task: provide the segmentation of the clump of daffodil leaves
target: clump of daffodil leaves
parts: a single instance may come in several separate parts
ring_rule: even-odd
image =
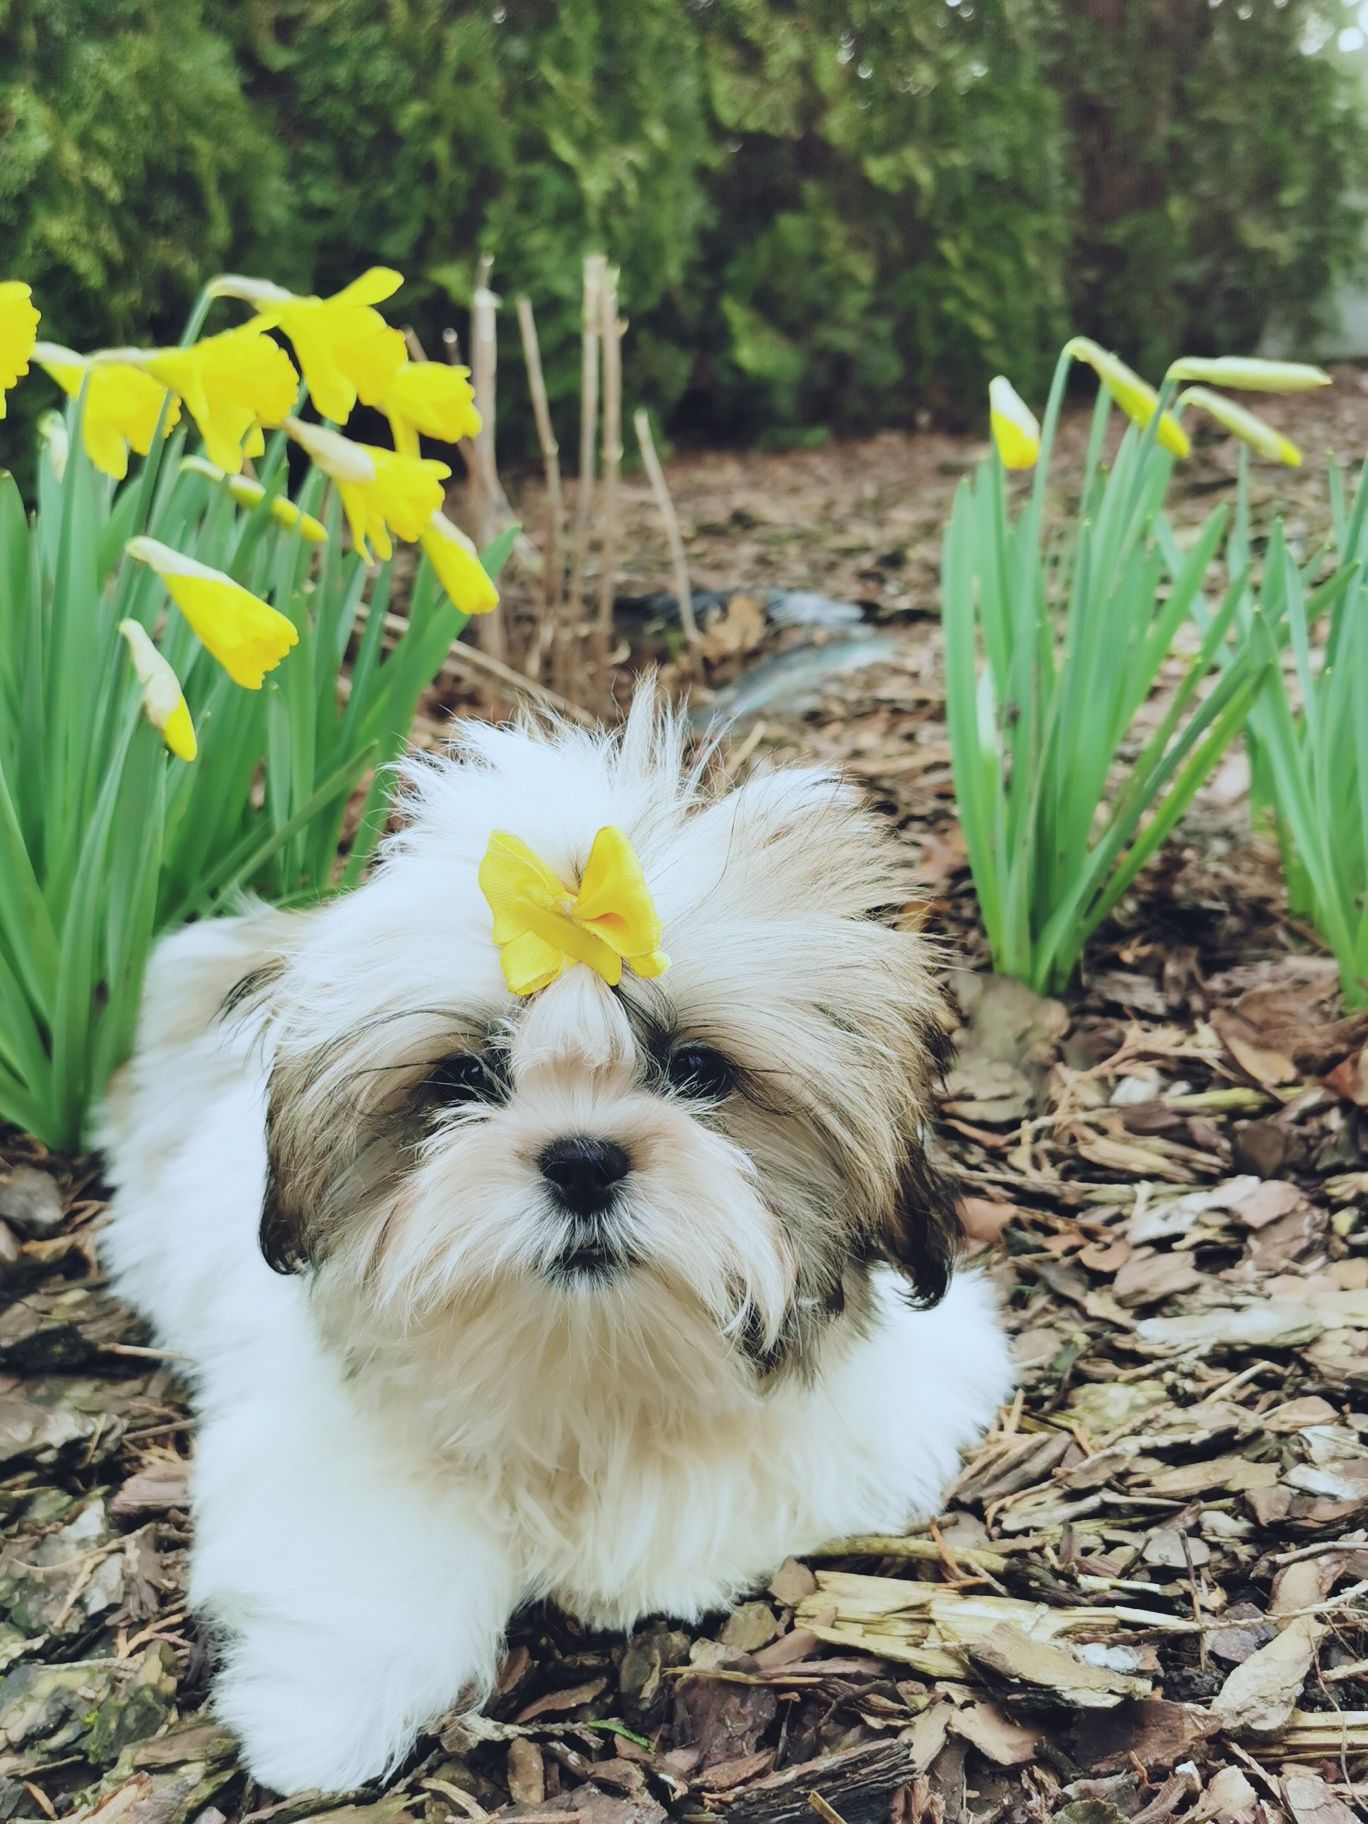
[[[129,1047],[149,946],[162,929],[229,904],[247,889],[288,904],[357,880],[385,821],[387,766],[406,742],[416,704],[468,616],[492,610],[511,532],[481,555],[444,509],[448,465],[422,453],[423,436],[451,444],[480,430],[467,369],[409,361],[404,337],[377,309],[400,287],[400,274],[376,267],[331,297],[299,297],[265,281],[227,275],[205,288],[179,346],[77,351],[49,339],[28,284],[0,281],[0,419],[15,385],[50,387],[55,408],[45,416],[33,501],[0,473],[0,1116],[55,1146],[78,1142],[107,1078]],[[394,546],[414,545],[418,561],[403,617],[389,614]],[[392,448],[347,437],[345,423],[358,402],[388,419]],[[369,780],[345,853],[338,858],[344,812]],[[291,495],[289,445],[302,479]],[[211,308],[224,325],[204,334]]]
[[[1063,348],[1041,422],[1003,375],[989,385],[990,454],[958,489],[944,543],[942,581],[948,723],[957,803],[978,902],[995,968],[1050,994],[1068,984],[1095,929],[1113,911],[1241,729],[1250,751],[1255,814],[1273,817],[1282,843],[1291,899],[1335,950],[1347,1001],[1368,1001],[1368,604],[1363,593],[1368,487],[1362,475],[1349,505],[1339,465],[1330,467],[1335,546],[1295,561],[1278,522],[1257,564],[1250,535],[1249,454],[1296,467],[1302,454],[1285,435],[1218,389],[1284,394],[1329,384],[1329,375],[1304,363],[1232,357],[1178,359],[1157,389],[1094,341],[1078,336]],[[1179,539],[1162,509],[1173,466],[1192,454],[1187,419],[1200,412],[1242,441],[1235,512],[1217,505],[1194,535]],[[1069,373],[1075,362],[1090,368],[1099,382],[1078,500],[1067,512],[1047,501],[1048,470]],[[1325,663],[1316,665],[1310,629],[1324,616]],[[1114,450],[1108,432],[1113,407],[1129,422]],[[1139,715],[1163,673],[1166,685],[1153,712]],[[1288,652],[1295,686],[1289,695],[1283,653]],[[1009,487],[1009,471],[1031,472]]]

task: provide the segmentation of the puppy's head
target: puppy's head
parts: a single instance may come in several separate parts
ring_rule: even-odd
[[[395,1319],[509,1299],[551,1321],[558,1311],[630,1311],[637,1300],[685,1306],[764,1369],[807,1356],[828,1319],[851,1302],[858,1315],[872,1263],[892,1261],[917,1300],[934,1303],[947,1287],[956,1234],[952,1194],[927,1156],[930,1095],[944,1056],[942,1009],[923,940],[885,921],[909,894],[894,843],[844,786],[814,771],[774,771],[720,793],[683,765],[680,729],[644,694],[621,737],[468,725],[446,756],[408,766],[411,814],[365,886],[310,918],[303,941],[265,993],[272,1015],[268,1184],[260,1242],[274,1268],[322,1270]],[[513,831],[569,883],[578,879],[596,831],[611,823],[631,837],[662,921],[670,968],[650,981],[627,970],[614,990],[582,963],[525,999],[507,991],[477,870],[492,830]]]

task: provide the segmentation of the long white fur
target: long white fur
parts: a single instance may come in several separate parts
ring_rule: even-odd
[[[462,756],[412,766],[415,812],[366,886],[315,914],[256,911],[178,932],[154,956],[136,1054],[109,1098],[103,1135],[117,1195],[102,1251],[119,1290],[189,1362],[198,1413],[190,1599],[222,1642],[215,1701],[258,1780],[283,1791],[348,1788],[385,1772],[436,1713],[488,1691],[508,1616],[520,1602],[548,1595],[592,1624],[624,1628],[653,1611],[690,1619],[731,1601],[784,1558],[841,1533],[892,1530],[935,1508],[961,1448],[982,1430],[1009,1386],[1006,1353],[986,1283],[963,1272],[934,1310],[914,1311],[890,1268],[874,1268],[871,1318],[832,1323],[812,1372],[764,1379],[734,1344],[746,1304],[772,1339],[795,1284],[797,1245],[765,1198],[765,1168],[739,1143],[641,1083],[624,1002],[580,966],[525,1004],[505,993],[475,870],[491,829],[510,828],[569,876],[602,824],[622,825],[639,848],[675,964],[663,982],[695,1025],[726,1029],[735,1048],[815,1075],[849,1143],[879,1155],[892,1142],[863,1128],[871,1084],[896,1073],[866,916],[891,876],[877,844],[847,840],[852,804],[820,775],[774,773],[711,805],[678,760],[678,732],[646,704],[620,744],[571,732],[465,729]],[[395,1191],[339,1235],[316,1270],[283,1277],[265,1265],[256,1236],[268,1176],[264,1129],[268,1071],[285,1056],[317,1056],[334,1034],[356,1033],[375,1072],[358,1088],[354,1054],[303,1092],[324,1107],[400,1076],[407,1057],[440,1052],[460,1008],[493,1010],[510,1023],[511,1102],[438,1120]],[[639,1165],[626,1215],[644,1265],[610,1285],[549,1285],[537,1270],[548,1235],[534,1152],[557,1134],[591,1131],[620,1137]],[[240,978],[278,960],[285,970],[252,1017],[221,1018],[222,1000]],[[867,1036],[820,1032],[813,1007],[843,990],[867,1011]]]

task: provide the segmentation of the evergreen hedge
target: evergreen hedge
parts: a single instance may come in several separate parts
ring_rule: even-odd
[[[1366,132],[1356,80],[1332,55],[1302,50],[1333,23],[1335,0],[1211,0],[638,0],[295,0],[0,0],[0,240],[5,274],[32,282],[51,338],[86,346],[176,324],[203,276],[226,266],[325,291],[377,260],[407,273],[402,309],[429,346],[464,313],[478,252],[494,253],[496,289],[534,294],[553,405],[576,391],[580,254],[600,245],[621,265],[630,391],[686,427],[731,437],[790,436],[978,411],[985,379],[999,368],[1038,392],[1043,359],[1069,327],[1089,331],[1154,372],[1178,349],[1250,347],[1274,318],[1304,334],[1310,312],[1359,259]],[[500,394],[505,446],[520,429],[516,361],[507,361]],[[19,460],[14,418],[0,429],[0,457]]]

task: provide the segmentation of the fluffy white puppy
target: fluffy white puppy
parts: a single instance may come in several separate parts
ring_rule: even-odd
[[[118,1288],[191,1365],[198,1418],[190,1598],[221,1644],[216,1709],[239,1734],[253,1775],[280,1790],[349,1787],[388,1770],[439,1711],[487,1691],[510,1613],[545,1596],[591,1625],[624,1628],[653,1611],[689,1619],[731,1601],[784,1558],[837,1534],[896,1529],[927,1511],[1008,1388],[1008,1360],[987,1286],[971,1273],[949,1282],[957,1232],[951,1193],[927,1153],[932,1089],[944,1057],[943,1014],[924,941],[884,921],[909,893],[896,845],[839,782],[813,771],[772,771],[724,793],[682,763],[680,729],[645,693],[622,735],[466,725],[448,755],[407,765],[408,818],[361,889],[307,914],[260,910],[187,928],[160,945],[152,964],[136,1053],[110,1093],[102,1133],[116,1195],[102,1250]],[[534,994],[510,994],[477,873],[493,831],[511,831],[572,885],[604,825],[626,832],[660,916],[670,968],[651,980],[626,968],[616,989],[579,962]]]

